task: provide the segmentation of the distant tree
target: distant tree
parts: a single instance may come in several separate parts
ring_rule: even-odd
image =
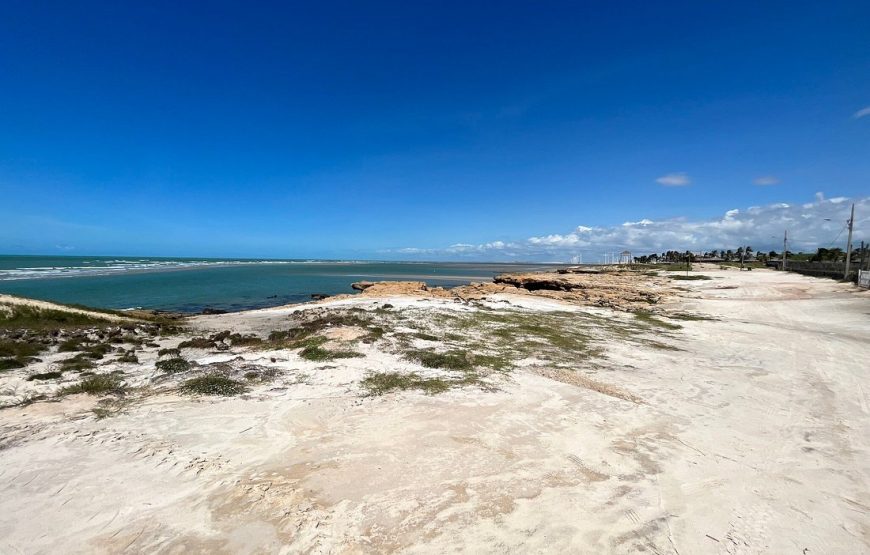
[[[780,255],[778,255],[777,251],[771,250],[770,252],[769,250],[768,257],[771,258],[776,258]]]

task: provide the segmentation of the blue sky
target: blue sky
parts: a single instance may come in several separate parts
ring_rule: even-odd
[[[620,248],[658,248],[656,236],[672,237],[674,248],[733,248],[733,240],[776,243],[770,218],[746,223],[738,234],[717,233],[715,223],[751,212],[772,215],[781,204],[803,209],[786,221],[809,249],[836,236],[849,202],[870,195],[870,114],[859,117],[870,101],[870,2],[343,2],[303,3],[54,2],[6,1],[0,15],[0,253],[39,253],[280,257],[550,259]],[[585,239],[540,249],[534,239],[572,236],[579,228]],[[658,224],[628,235],[613,232],[641,220]],[[679,235],[662,235],[664,222],[681,222]],[[858,214],[858,229],[870,240],[867,214]]]

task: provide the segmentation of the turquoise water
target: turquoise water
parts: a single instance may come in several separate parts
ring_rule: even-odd
[[[475,281],[488,281],[498,273],[543,267],[526,264],[362,262],[275,260],[202,259],[122,257],[0,256],[0,293],[113,309],[142,308],[196,313],[206,308],[234,311],[308,301],[312,294],[354,293],[349,284],[356,281],[417,280],[440,286],[454,286]]]

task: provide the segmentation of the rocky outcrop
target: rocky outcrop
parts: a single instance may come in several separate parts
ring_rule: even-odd
[[[666,284],[657,279],[634,272],[590,272],[584,271],[576,273],[546,272],[511,274],[502,274],[494,278],[494,283],[513,287],[537,295],[563,300],[574,303],[614,308],[620,310],[638,310],[660,303],[666,294]]]
[[[417,281],[384,281],[380,282],[358,282],[352,285],[354,289],[361,290],[363,295],[372,296],[409,295],[436,296],[441,297],[450,296],[449,290],[439,287],[429,287],[425,282]]]
[[[355,282],[351,284],[352,289],[362,291],[375,285],[378,282],[364,281],[358,281],[360,282]]]

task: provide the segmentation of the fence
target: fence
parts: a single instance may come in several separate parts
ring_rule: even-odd
[[[844,275],[845,267],[845,262],[816,262],[794,261],[789,260],[786,266],[786,270],[794,272],[819,277],[824,277],[842,279]],[[853,264],[850,273],[850,277],[854,278],[853,274],[857,272],[857,264]]]
[[[858,286],[863,288],[870,289],[870,271],[866,270],[859,270],[858,275]]]

